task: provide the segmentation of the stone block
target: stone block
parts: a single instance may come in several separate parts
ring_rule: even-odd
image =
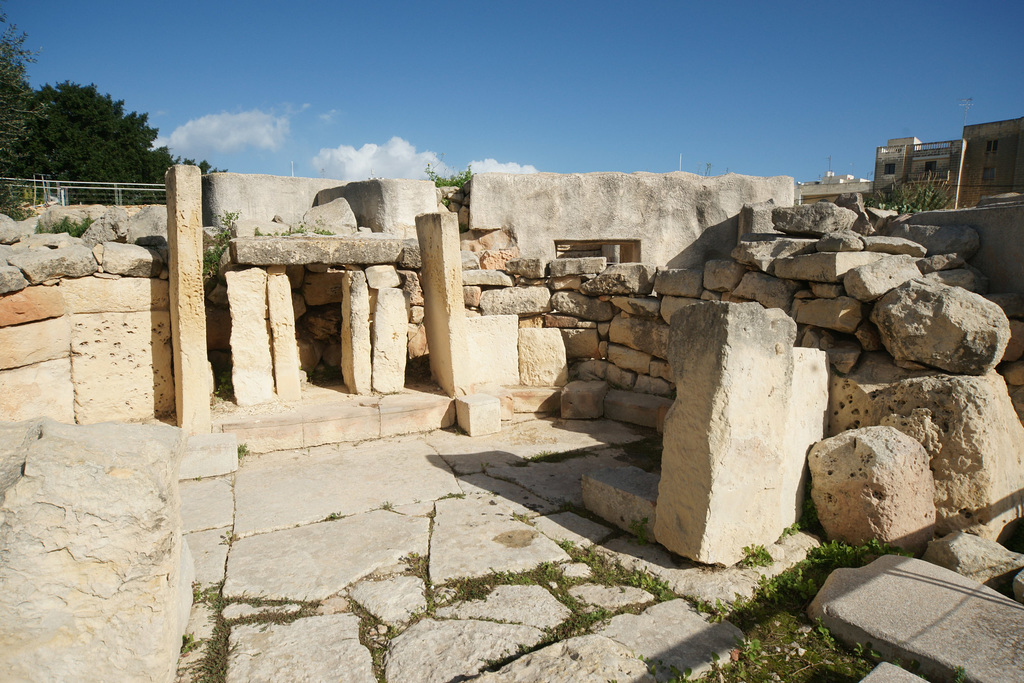
[[[1024,567],[1024,554],[1012,552],[995,541],[962,532],[955,532],[939,539],[931,540],[922,558],[923,560],[950,570],[975,581],[997,589],[1010,583]]]
[[[668,406],[672,404],[672,400],[657,396],[612,389],[606,394],[604,404],[604,417],[610,419],[657,429],[660,424],[660,413]],[[610,378],[609,383],[614,384]]]
[[[87,276],[99,270],[99,266],[90,248],[78,243],[54,249],[27,249],[15,251],[7,257],[8,264],[19,268],[31,284],[38,284],[50,279],[63,277],[76,278]]]
[[[635,372],[645,374],[649,373],[650,366],[652,355],[617,344],[611,343],[608,345],[607,356],[608,361],[621,368]]]
[[[596,419],[604,416],[604,398],[608,391],[608,386],[606,382],[598,380],[592,381],[584,381],[578,380],[567,383],[563,388],[561,394],[561,410],[560,414],[563,419]]]
[[[17,368],[0,371],[0,414],[6,420],[21,421],[44,416],[65,423],[74,423],[74,386],[72,382],[70,357],[63,357]]]
[[[599,335],[597,329],[561,329],[567,359],[588,358],[600,358]]]
[[[188,437],[187,446],[179,470],[179,480],[212,477],[228,474],[238,469],[238,439],[234,433],[212,433],[195,435]]]
[[[772,221],[776,230],[791,235],[819,237],[829,233],[851,230],[857,220],[857,214],[853,211],[838,206],[830,202],[816,202],[790,207],[779,207],[772,210]]]
[[[841,282],[846,273],[854,268],[869,264],[884,258],[883,254],[868,252],[821,252],[810,253],[776,259],[772,264],[770,272],[780,278],[795,280],[804,280],[831,283]]]
[[[373,327],[372,382],[374,392],[386,394],[400,391],[404,388],[408,341],[407,328],[407,316],[405,306],[405,298],[401,290],[396,288],[388,288],[378,290]]]
[[[560,330],[548,328],[519,329],[518,337],[519,383],[528,386],[563,386],[568,380],[568,369],[565,349]]]
[[[815,246],[818,252],[840,252],[865,251],[865,245],[861,236],[855,232],[851,231],[838,231],[826,235],[820,238]]]
[[[469,396],[457,397],[455,400],[458,425],[471,437],[492,434],[499,432],[501,427],[501,408],[500,401],[497,397],[480,394],[467,395]]]
[[[593,295],[646,295],[652,293],[657,268],[653,265],[638,263],[621,263],[611,265],[595,277],[583,283],[580,289],[584,294]]]
[[[862,240],[867,251],[896,255],[907,255],[920,258],[927,256],[927,249],[922,245],[909,239],[876,235],[871,236],[862,236]]]
[[[561,387],[539,387],[515,386],[509,388],[513,401],[513,409],[516,414],[528,413],[539,414],[557,413],[560,409],[560,403]]]
[[[774,274],[774,264],[776,260],[798,255],[816,253],[817,239],[804,239],[768,234],[747,234],[741,236],[736,246],[731,253],[732,258],[738,262],[751,266],[770,274]],[[695,295],[686,295],[698,297],[699,292]]]
[[[463,285],[470,286],[512,287],[514,283],[511,277],[502,271],[493,269],[467,270],[463,271]]]
[[[139,421],[172,415],[175,409],[175,392],[172,365],[170,316],[168,312],[83,314],[72,316],[71,345],[72,369],[75,387],[75,412],[77,422],[81,424],[109,421]]]
[[[650,540],[655,523],[660,476],[633,466],[595,470],[582,475],[582,485],[584,508],[625,531],[638,535],[641,530]]]
[[[829,387],[829,371],[827,354],[821,350],[797,347],[793,349],[794,368],[790,403],[784,438],[784,456],[780,497],[782,522],[786,527],[801,520],[808,474],[807,457],[812,446],[825,438],[828,419]]]
[[[886,555],[859,569],[838,569],[831,574],[808,609],[811,620],[819,619],[838,639],[851,646],[870,642],[883,658],[919,662],[917,672],[933,680],[951,681],[958,677],[957,669],[963,667],[963,680],[993,683],[1016,680],[1024,667],[1024,649],[1013,645],[1012,639],[1024,629],[1024,612],[1019,604],[974,581],[924,561],[892,555]]]
[[[527,278],[544,278],[547,274],[548,263],[545,259],[537,258],[519,258],[510,260],[506,264],[506,271],[512,274]]]
[[[467,344],[468,354],[462,363],[469,366],[468,379],[472,384],[489,383],[500,385],[519,385],[519,334],[518,317],[514,315],[492,315],[466,319]]]
[[[375,233],[386,233],[408,238],[416,236],[417,215],[425,213],[433,213],[438,209],[434,184],[427,180],[379,178],[345,183],[335,188],[323,190],[317,194],[316,202],[323,204],[337,197],[344,197],[350,205],[359,225],[368,227]]]
[[[369,290],[365,275],[361,270],[346,271],[343,284],[342,321],[341,333],[342,347],[342,370],[345,383],[350,393],[363,395],[372,392],[372,356]]]
[[[663,359],[668,359],[669,355],[668,343],[669,337],[669,326],[658,321],[638,318],[629,318],[618,316],[612,320],[609,332],[609,342],[618,343]]]
[[[5,294],[18,291],[25,288],[29,284],[20,270],[15,267],[6,265],[6,261],[4,258],[0,263],[0,294]]]
[[[15,292],[0,296],[0,328],[64,316],[65,306],[60,287],[34,286]]]
[[[702,299],[696,298],[691,298],[671,296],[664,296],[661,301],[660,316],[666,323],[670,323],[672,315],[677,311],[683,307],[700,303]]]
[[[392,265],[377,265],[375,266],[369,266],[363,270],[366,275],[368,286],[372,289],[397,288],[401,286],[402,282],[394,266]]]
[[[481,312],[485,315],[516,315],[523,316],[543,313],[551,310],[551,292],[545,287],[517,287],[486,290],[482,293],[480,303]]]
[[[357,236],[310,236],[236,238],[230,241],[232,262],[242,265],[289,265],[322,264],[330,266],[392,264],[398,261],[404,245],[401,238],[361,233]]]
[[[606,257],[585,257],[583,258],[561,258],[551,261],[549,265],[549,269],[551,277],[563,277],[573,275],[593,274],[595,275],[604,271],[608,264]]]
[[[296,343],[295,324],[296,317],[292,305],[292,296],[289,280],[282,266],[273,266],[268,269],[267,288],[268,315],[271,339],[275,388],[278,398],[284,401],[297,401],[301,399],[298,350]]]
[[[261,268],[250,268],[245,270],[231,271],[225,274],[231,313],[232,379],[236,401],[241,407],[269,402],[275,399],[274,389],[273,368],[267,319],[267,272]]]
[[[703,287],[708,290],[722,292],[730,292],[736,288],[748,271],[744,264],[739,263],[731,259],[714,259],[705,263],[703,278]]]
[[[136,278],[153,278],[159,276],[164,267],[164,260],[159,251],[132,244],[123,244],[115,242],[103,242],[102,272]]]
[[[572,291],[560,291],[552,295],[550,301],[551,307],[555,310],[565,314],[592,321],[609,321],[615,316],[615,307],[609,302]]]
[[[954,254],[966,260],[971,258],[978,252],[980,245],[979,233],[969,226],[961,225],[930,225],[903,223],[890,224],[885,231],[886,236],[903,238],[919,244],[926,248],[928,256],[943,254]]]
[[[858,299],[865,302],[874,301],[895,288],[913,279],[920,277],[920,273],[913,257],[904,255],[898,256],[889,256],[873,263],[851,269],[843,278],[843,282],[846,292]]]
[[[733,289],[733,296],[756,301],[767,308],[779,308],[788,311],[793,301],[793,296],[801,287],[800,283],[790,280],[784,280],[759,272],[746,272],[739,284]]]
[[[68,317],[62,317],[10,327],[0,327],[0,370],[20,367],[68,356],[70,352],[70,327]]]
[[[404,434],[427,432],[452,426],[456,419],[454,403],[448,396],[406,391],[402,393],[381,397],[379,402],[381,438]]]
[[[155,310],[169,310],[169,284],[168,280],[135,278],[107,279],[96,277],[86,277],[74,279],[65,279],[60,282],[59,288],[63,295],[69,313],[132,312]]]
[[[853,297],[838,297],[829,299],[797,299],[793,305],[793,317],[799,324],[807,324],[847,333],[854,333],[864,319],[865,310],[863,303]]]
[[[786,449],[785,440],[793,378],[793,353],[796,331],[794,322],[779,309],[765,309],[759,305],[710,302],[684,309],[673,317],[670,360],[677,385],[686,390],[667,412],[664,428],[664,447],[655,538],[668,549],[700,562],[733,565],[744,557],[744,546],[773,544],[787,524],[781,518],[781,491]]]

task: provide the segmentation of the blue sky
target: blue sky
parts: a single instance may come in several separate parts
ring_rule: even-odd
[[[170,151],[238,172],[290,175],[339,178],[422,177],[424,166],[440,158],[453,169],[571,172],[679,170],[705,172],[794,176],[799,181],[817,180],[828,168],[869,178],[876,148],[890,138],[914,135],[926,141],[958,138],[963,120],[962,98],[973,97],[968,123],[1024,117],[1024,4],[1018,0],[963,2],[603,2],[338,2],[54,0],[6,0],[1,7],[39,53],[29,69],[30,83],[91,82],[133,111],[146,112]]]

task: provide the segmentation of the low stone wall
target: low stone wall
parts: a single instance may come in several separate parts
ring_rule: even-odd
[[[345,181],[327,179],[278,176],[256,174],[215,173],[202,176],[202,225],[220,225],[220,217],[226,213],[239,213],[238,219],[269,222],[276,216],[280,216],[287,224],[298,224],[304,215],[314,204],[314,199],[320,191],[343,186]]]
[[[174,389],[171,362],[171,335],[165,249],[110,242],[90,248],[79,239],[61,233],[29,235],[0,250],[0,416],[11,421],[45,416],[63,422],[143,421],[174,414]]]

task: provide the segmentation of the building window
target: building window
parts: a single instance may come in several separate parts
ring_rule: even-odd
[[[995,167],[983,167],[982,178],[984,180],[995,180]]]
[[[934,173],[937,169],[937,162],[933,160],[934,161],[926,161],[924,165],[924,171],[927,173]]]
[[[986,143],[986,152],[996,152],[998,147],[998,140],[988,140]]]
[[[886,163],[884,166],[884,175],[895,175],[896,171],[896,163]]]

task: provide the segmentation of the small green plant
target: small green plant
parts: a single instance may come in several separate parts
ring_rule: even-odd
[[[957,666],[954,670],[954,678],[952,683],[965,683],[966,679],[966,672],[963,666]]]
[[[237,449],[237,453],[239,461],[242,461],[246,456],[250,455],[250,451],[248,446],[244,443],[238,445]]]
[[[635,537],[639,545],[646,545],[649,543],[648,532],[648,524],[649,520],[646,516],[640,519],[632,521],[629,525],[629,530]]]
[[[741,563],[745,566],[750,568],[770,566],[773,562],[771,555],[763,545],[751,545],[743,548],[744,554],[745,555]]]
[[[930,178],[919,182],[897,184],[887,190],[881,190],[869,196],[865,197],[864,202],[866,206],[895,211],[901,214],[913,213],[944,209],[948,207],[952,200],[950,189],[947,183]]]
[[[49,233],[66,233],[72,237],[81,237],[93,223],[94,219],[90,217],[86,217],[78,221],[73,220],[67,216],[63,216],[60,221],[46,229],[39,231]]]
[[[388,511],[393,511],[394,509],[394,505],[389,501],[384,501],[379,509],[383,510]]]
[[[334,512],[325,517],[322,521],[335,521],[343,518],[344,516],[342,513]]]
[[[459,172],[454,172],[449,175],[442,175],[437,172],[432,164],[428,163],[425,169],[425,173],[428,179],[434,182],[436,187],[456,187],[461,188],[472,178],[471,164],[463,171]]]
[[[182,655],[187,654],[195,650],[199,646],[199,642],[195,638],[193,634],[189,633],[185,633],[182,637],[182,644],[180,652]]]

